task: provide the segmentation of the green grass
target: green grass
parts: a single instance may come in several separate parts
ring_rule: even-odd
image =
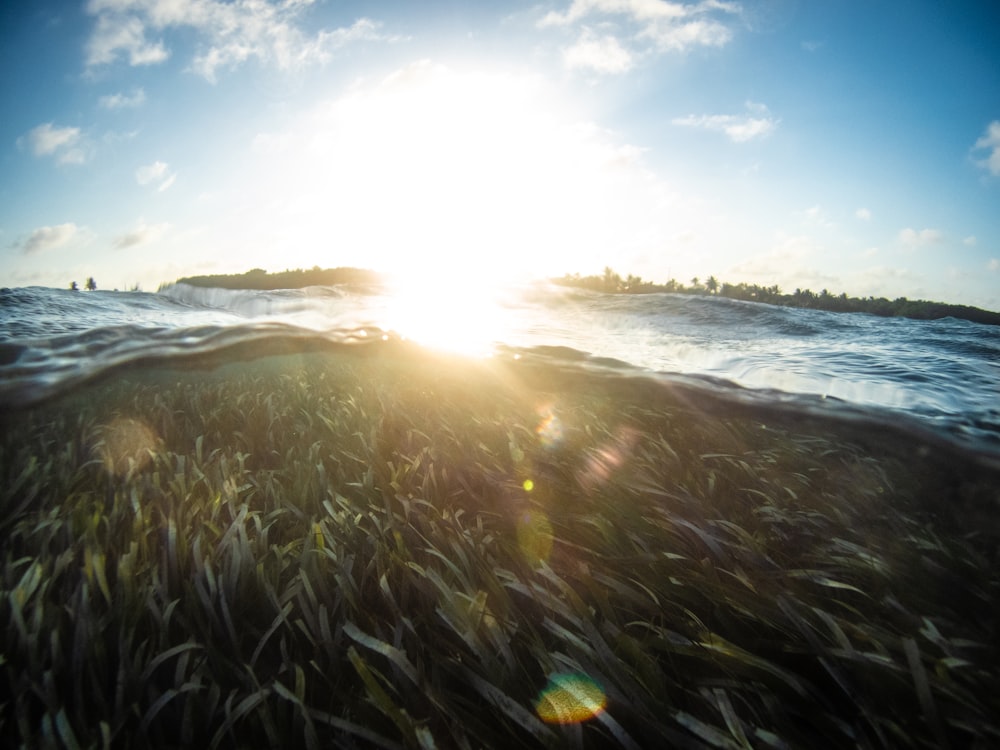
[[[828,429],[797,429],[755,416],[709,416],[671,390],[644,381],[575,375],[524,362],[484,364],[399,352],[391,356],[307,355],[268,359],[205,371],[136,371],[0,422],[0,744],[12,747],[723,747],[988,747],[1000,743],[998,478],[902,442],[847,440]],[[606,710],[581,724],[555,725],[539,719],[548,686],[596,685]]]

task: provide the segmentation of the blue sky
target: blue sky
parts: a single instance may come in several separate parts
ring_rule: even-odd
[[[188,274],[347,265],[398,271],[415,280],[501,279],[600,272],[606,265],[656,281],[702,277],[866,295],[936,299],[1000,309],[1000,10],[995,3],[600,0],[486,3],[275,0],[97,0],[82,3],[13,1],[0,7],[0,284],[64,286],[93,275],[101,288],[147,288]]]

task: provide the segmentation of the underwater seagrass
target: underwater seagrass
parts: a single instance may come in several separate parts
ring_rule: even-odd
[[[702,398],[652,380],[554,368],[541,359],[461,361],[401,346],[374,353],[335,351],[271,357],[201,369],[132,368],[51,402],[2,415],[0,446],[3,571],[0,595],[0,742],[9,746],[129,747],[608,747],[983,747],[1000,742],[997,472],[895,434],[857,434],[847,425],[800,421]]]

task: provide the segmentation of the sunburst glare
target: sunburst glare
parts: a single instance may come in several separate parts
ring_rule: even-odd
[[[389,296],[386,312],[386,327],[403,337],[428,347],[476,357],[491,356],[495,342],[510,340],[511,329],[502,304],[503,287],[469,283],[469,279],[453,273],[446,274],[436,273],[432,275],[397,277],[389,286]]]

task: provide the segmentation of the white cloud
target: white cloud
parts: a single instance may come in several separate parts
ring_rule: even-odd
[[[868,208],[862,207],[855,210],[855,217],[863,221],[869,221],[872,217],[872,212]]]
[[[152,225],[148,225],[141,219],[134,230],[125,233],[116,237],[113,242],[114,249],[124,249],[141,245],[156,241],[162,237],[169,227],[169,223],[163,223]]]
[[[975,144],[974,150],[978,151],[986,149],[989,153],[985,159],[977,161],[978,165],[986,169],[994,176],[1000,176],[1000,120],[990,122],[983,136],[978,139]]]
[[[977,236],[968,236],[963,239],[963,244],[967,246],[972,247],[977,245]]]
[[[813,285],[815,281],[822,279],[822,274],[810,267],[812,260],[823,255],[823,246],[819,244],[810,236],[801,234],[791,235],[778,231],[769,249],[742,260],[731,268],[730,272],[741,280],[768,284],[777,283],[783,288],[798,286],[804,287]]]
[[[691,47],[702,46],[722,47],[732,39],[732,33],[728,27],[717,21],[711,20],[699,20],[680,23],[650,24],[640,33],[639,38],[647,38],[653,41],[658,49],[665,51],[677,51],[682,52]]]
[[[143,186],[150,185],[155,185],[158,191],[163,192],[172,185],[177,175],[170,171],[167,163],[160,161],[155,161],[152,164],[141,166],[135,171],[135,177],[138,184]]]
[[[33,231],[20,245],[21,251],[25,254],[34,254],[54,249],[66,245],[79,233],[80,229],[73,223],[66,223],[54,226],[43,226]]]
[[[938,243],[943,239],[943,235],[939,230],[926,228],[920,231],[910,228],[905,228],[900,231],[898,236],[900,241],[905,245],[912,247],[924,246]]]
[[[803,223],[807,225],[822,228],[833,228],[835,225],[829,218],[826,211],[819,205],[815,205],[800,213]]]
[[[80,129],[76,127],[54,127],[52,123],[45,123],[31,130],[26,136],[27,142],[35,155],[48,155],[63,147],[68,147],[77,142],[80,136]]]
[[[241,0],[235,3],[218,0],[90,0],[87,10],[98,19],[87,45],[87,63],[90,67],[112,63],[124,56],[132,66],[163,62],[171,54],[163,39],[150,40],[149,34],[163,35],[172,30],[194,30],[201,43],[198,52],[190,62],[190,69],[214,83],[219,70],[236,67],[251,59],[286,70],[304,65],[327,62],[337,49],[356,41],[394,39],[380,34],[378,23],[363,17],[349,26],[310,34],[305,31],[299,17],[312,0]]]
[[[133,90],[131,94],[117,93],[100,97],[99,102],[101,107],[112,110],[126,108],[134,108],[143,104],[147,98],[142,87]]]
[[[146,28],[140,17],[106,11],[106,3],[92,2],[88,8],[89,12],[98,16],[94,30],[86,45],[86,59],[88,67],[112,63],[122,54],[126,56],[131,66],[149,65],[163,62],[170,56],[162,41],[150,42],[146,39]]]
[[[780,121],[772,116],[766,106],[758,103],[746,102],[747,113],[739,115],[726,114],[720,115],[691,115],[672,119],[672,124],[682,126],[692,127],[724,133],[732,142],[744,142],[767,136],[776,129]]]
[[[684,52],[692,48],[708,46],[725,46],[732,38],[732,30],[724,21],[726,17],[738,15],[741,10],[739,4],[710,0],[694,3],[672,2],[665,0],[574,0],[564,12],[549,12],[537,23],[541,27],[569,27],[597,16],[601,22],[619,23],[626,27],[631,38],[643,51],[666,52]]]
[[[57,127],[50,123],[44,123],[35,127],[24,136],[20,137],[17,142],[19,147],[28,147],[35,156],[54,156],[59,164],[82,164],[87,160],[88,154],[87,146],[78,127]]]
[[[927,282],[925,278],[917,272],[904,266],[872,266],[852,274],[851,288],[853,293],[862,296],[886,297],[891,299],[901,296],[907,296],[915,298],[926,296],[922,286]]]
[[[613,74],[627,72],[631,68],[633,63],[632,54],[622,46],[616,37],[609,35],[598,37],[589,29],[584,29],[576,43],[563,51],[564,64],[571,69],[583,68],[588,69],[601,73]]]
[[[540,25],[566,25],[578,22],[591,15],[624,15],[640,22],[674,22],[712,12],[719,11],[735,14],[740,10],[738,3],[718,2],[714,0],[694,3],[673,2],[665,0],[573,0],[568,10],[564,13],[550,12],[541,20]]]
[[[989,261],[987,265],[987,269],[992,272],[1000,271],[1000,259],[994,258]]]

